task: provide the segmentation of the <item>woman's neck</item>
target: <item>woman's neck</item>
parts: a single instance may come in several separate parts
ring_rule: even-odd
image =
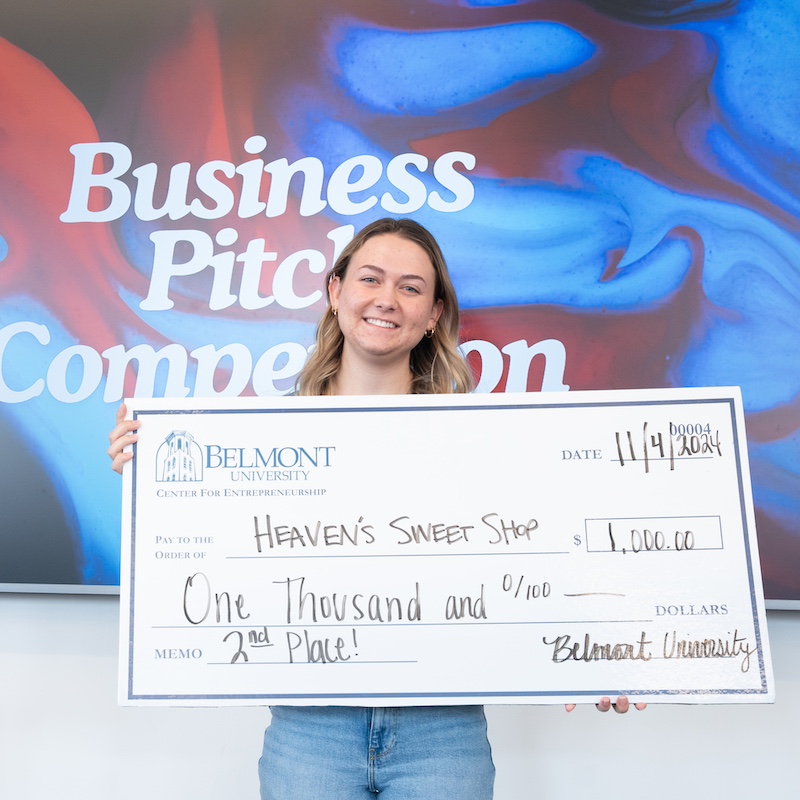
[[[385,363],[375,362],[365,363],[348,358],[346,351],[342,354],[340,367],[332,384],[332,395],[375,395],[406,394],[410,393],[413,375],[407,361],[396,363]]]

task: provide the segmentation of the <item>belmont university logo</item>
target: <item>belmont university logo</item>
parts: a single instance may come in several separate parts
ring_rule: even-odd
[[[220,444],[199,444],[193,435],[185,430],[174,430],[166,436],[156,452],[155,462],[156,482],[200,482],[204,480],[204,473],[220,471],[226,475],[226,480],[237,482],[265,482],[308,481],[313,471],[322,468],[330,468],[336,447],[330,445],[272,444],[268,446],[227,446]]]
[[[189,431],[175,430],[168,435],[160,446],[156,454],[156,482],[194,482],[203,480],[203,458],[201,449]]]

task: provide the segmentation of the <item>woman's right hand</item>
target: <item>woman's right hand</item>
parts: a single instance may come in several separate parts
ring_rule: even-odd
[[[116,415],[116,425],[109,435],[110,445],[107,452],[112,461],[112,469],[117,473],[122,474],[123,465],[133,458],[133,452],[123,452],[124,448],[138,440],[136,433],[142,423],[138,421],[126,420],[127,408],[123,403],[119,408]]]

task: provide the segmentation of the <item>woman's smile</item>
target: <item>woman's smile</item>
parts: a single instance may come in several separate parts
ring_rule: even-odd
[[[367,318],[365,321],[369,324],[379,327],[386,328],[394,328],[398,327],[395,323],[388,321],[378,319],[374,318]]]

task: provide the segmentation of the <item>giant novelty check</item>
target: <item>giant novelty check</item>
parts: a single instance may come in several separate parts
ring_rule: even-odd
[[[590,702],[623,694],[652,702],[772,702],[773,688],[740,397],[737,389],[684,389],[556,394],[126,401],[132,416],[142,422],[135,458],[124,474],[120,700],[123,704],[216,705],[230,704],[399,705]]]

